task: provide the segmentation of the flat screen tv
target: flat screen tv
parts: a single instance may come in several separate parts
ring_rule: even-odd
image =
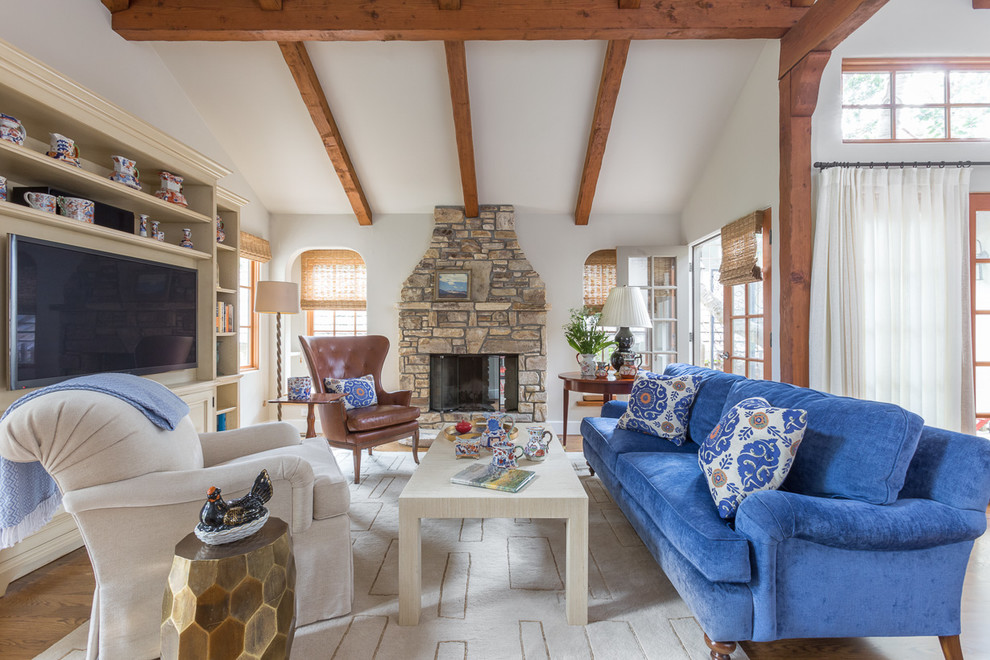
[[[77,376],[103,372],[123,372],[141,375],[196,367],[197,270],[15,235],[9,236],[9,366],[11,390],[48,385]]]

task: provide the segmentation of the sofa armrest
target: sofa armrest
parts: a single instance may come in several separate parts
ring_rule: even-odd
[[[892,551],[925,549],[977,539],[986,529],[986,516],[980,512],[955,508],[931,500],[917,499],[899,500],[889,505],[877,505],[858,501],[815,497],[783,491],[761,491],[747,497],[740,506],[736,519],[736,530],[758,545],[773,545],[790,538],[800,539],[827,546],[851,550]]]
[[[294,426],[286,422],[274,422],[254,425],[235,430],[207,433],[203,433],[199,435],[204,457],[204,465],[208,467],[227,462],[234,459],[272,449],[297,445],[302,442],[299,433]]]
[[[378,396],[378,403],[384,405],[410,406],[412,393],[411,390],[401,390],[394,392],[381,392]]]
[[[602,406],[601,413],[601,417],[610,418],[620,418],[626,411],[628,403],[624,401],[613,400],[608,402],[607,402]]]
[[[203,505],[211,485],[221,487],[225,499],[231,499],[249,490],[262,469],[267,469],[273,485],[273,497],[267,506],[273,510],[278,505],[288,511],[290,530],[294,533],[305,531],[312,524],[314,472],[310,463],[301,457],[288,455],[250,460],[233,464],[193,470],[150,473],[122,481],[103,484],[69,492],[62,498],[66,512],[76,514],[101,509],[148,509],[178,505]],[[190,531],[196,519],[190,521]]]

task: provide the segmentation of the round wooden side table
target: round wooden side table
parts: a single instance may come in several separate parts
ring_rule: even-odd
[[[202,543],[192,532],[177,544],[163,600],[163,622],[161,628],[161,660],[218,660],[288,658],[294,633],[295,611],[295,566],[288,526],[282,519],[271,517],[257,533],[248,538],[222,545],[213,546]]]
[[[569,406],[569,395],[570,391],[594,394],[602,394],[605,402],[610,401],[614,395],[630,395],[634,379],[618,379],[611,375],[607,378],[583,377],[580,372],[566,372],[557,375],[564,383],[563,398],[563,432],[561,438],[562,443],[566,448],[568,410]]]

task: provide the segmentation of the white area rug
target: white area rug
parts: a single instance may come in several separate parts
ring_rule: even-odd
[[[433,658],[437,660],[488,660],[497,658],[627,660],[706,660],[710,657],[700,627],[598,479],[590,476],[580,453],[571,459],[589,496],[589,625],[568,627],[565,620],[563,580],[565,561],[564,521],[534,519],[424,520],[422,524],[423,554],[423,609],[418,627],[398,626],[397,578],[398,496],[416,465],[409,454],[378,452],[362,460],[361,485],[351,487],[352,538],[355,566],[355,600],[352,614],[320,625],[318,633],[295,641],[293,660]],[[77,660],[85,643],[86,625],[38,656],[39,660]],[[338,461],[346,474],[353,468],[349,452],[339,452]],[[737,647],[733,660],[747,660],[744,651]]]

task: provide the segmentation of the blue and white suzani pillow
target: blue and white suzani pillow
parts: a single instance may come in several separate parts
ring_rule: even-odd
[[[639,371],[633,384],[627,409],[617,423],[618,428],[636,431],[666,439],[678,446],[682,446],[686,438],[689,411],[702,380],[702,376],[665,376],[647,371]]]
[[[698,456],[700,465],[721,518],[729,519],[734,517],[740,504],[748,495],[761,490],[776,490],[787,476],[807,426],[807,413],[803,410],[771,407],[767,400],[758,396],[742,400],[726,412],[701,446]]]
[[[369,374],[358,378],[342,379],[325,378],[324,383],[327,392],[345,394],[344,402],[345,410],[365,407],[377,404],[377,395],[373,376]]]

